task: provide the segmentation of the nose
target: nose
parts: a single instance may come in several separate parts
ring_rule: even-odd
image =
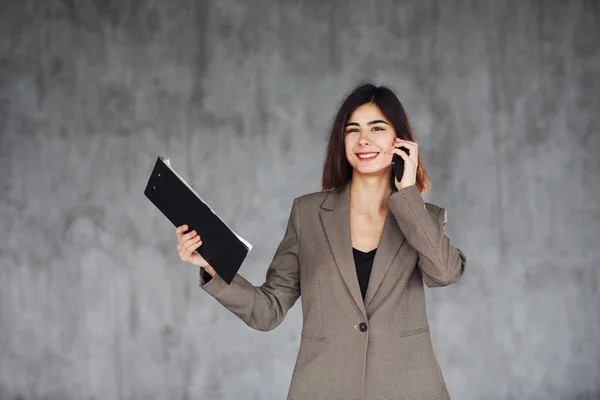
[[[363,132],[359,138],[359,145],[368,145],[370,142]]]

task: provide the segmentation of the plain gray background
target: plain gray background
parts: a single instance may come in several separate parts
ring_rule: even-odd
[[[353,86],[366,78],[394,88],[411,118],[433,186],[424,199],[447,208],[449,237],[469,257],[469,269],[461,281],[449,287],[427,290],[429,315],[437,352],[452,399],[600,399],[600,242],[600,124],[600,9],[598,1],[245,1],[1,0],[0,19],[0,399],[284,399],[298,348],[301,325],[300,299],[277,330],[265,333],[252,330],[199,289],[197,269],[178,260],[174,228],[142,194],[156,157],[163,154],[232,227],[255,245],[239,273],[259,286],[282,235],[294,197],[319,190],[328,127],[339,103]]]

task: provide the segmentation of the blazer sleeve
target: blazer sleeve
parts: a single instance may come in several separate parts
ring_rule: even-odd
[[[272,330],[282,322],[288,311],[295,303],[300,295],[300,282],[299,259],[298,255],[300,225],[298,198],[294,200],[284,236],[277,248],[273,258],[267,270],[265,282],[259,286],[254,286],[238,273],[229,285],[217,273],[213,278],[207,281],[200,267],[200,279],[199,286],[249,326],[257,330],[264,331]]]
[[[418,252],[419,256],[417,265],[427,286],[432,287],[446,286],[458,280],[462,274],[467,264],[466,255],[459,249],[454,247],[446,234],[447,212],[441,207],[437,215],[426,209],[425,203],[416,185],[411,185],[392,194],[387,201],[388,206],[395,218],[410,245]]]

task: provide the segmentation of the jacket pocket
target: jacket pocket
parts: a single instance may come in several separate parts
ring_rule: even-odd
[[[410,336],[421,333],[428,332],[429,330],[429,326],[424,327],[410,330],[407,330],[399,333],[399,337],[405,337]]]
[[[307,340],[323,342],[328,342],[328,339],[324,337],[305,334],[301,334],[301,338]]]

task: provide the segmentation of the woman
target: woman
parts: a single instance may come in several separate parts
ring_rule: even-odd
[[[452,245],[445,233],[446,213],[444,209],[425,202],[421,196],[430,186],[428,175],[423,167],[407,116],[399,100],[388,88],[366,84],[358,87],[346,98],[337,114],[330,135],[322,178],[323,191],[309,194],[294,199],[285,234],[266,273],[266,281],[260,286],[254,286],[238,274],[229,286],[195,250],[203,243],[195,232],[184,234],[188,226],[177,227],[179,256],[182,260],[201,267],[200,287],[254,329],[268,331],[280,324],[290,307],[302,296],[303,323],[300,346],[287,399],[449,399],[429,333],[423,282],[430,287],[445,286],[459,279],[466,265],[466,256]],[[395,153],[404,160],[404,172],[399,182],[393,174],[391,162]]]

